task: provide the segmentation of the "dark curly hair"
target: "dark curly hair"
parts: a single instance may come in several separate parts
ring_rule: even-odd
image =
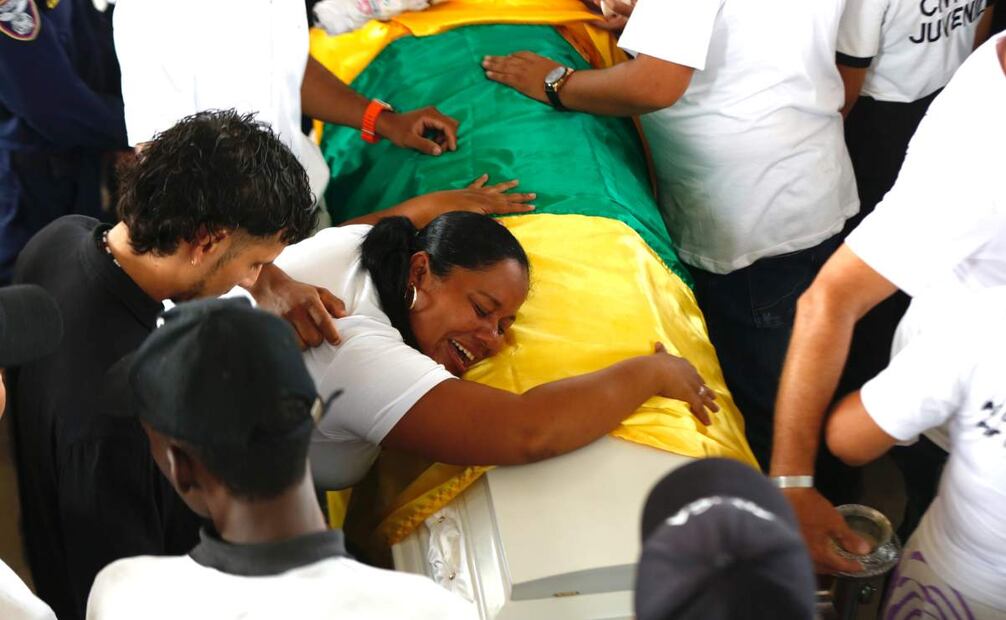
[[[117,207],[118,216],[128,225],[131,246],[136,253],[173,254],[181,241],[194,242],[202,230],[212,234],[224,229],[240,230],[253,237],[270,237],[280,232],[285,243],[294,243],[308,236],[316,224],[317,212],[305,170],[293,154],[276,136],[267,124],[256,120],[253,114],[240,114],[231,109],[199,112],[183,119],[148,143],[135,160],[121,169],[121,192]]]

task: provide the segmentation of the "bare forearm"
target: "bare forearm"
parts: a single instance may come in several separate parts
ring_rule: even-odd
[[[381,220],[388,217],[401,216],[409,218],[417,228],[424,228],[433,218],[433,212],[435,208],[435,202],[442,193],[437,191],[412,198],[392,207],[364,215],[345,221],[340,225],[349,225],[358,224],[375,225]]]
[[[979,47],[988,39],[991,29],[993,15],[996,9],[986,3],[986,7],[983,11],[982,16],[976,29],[973,47],[975,50]]]
[[[773,450],[770,470],[772,475],[792,475],[812,473],[820,439],[822,423],[847,359],[856,316],[831,312],[827,304],[805,298],[800,301],[776,402]]]
[[[532,425],[527,432],[532,447],[530,460],[537,460],[568,452],[588,444],[617,427],[619,423],[638,409],[645,401],[666,389],[668,370],[660,365],[665,361],[658,356],[642,356],[629,359],[596,372],[541,385],[520,396],[520,408],[528,414],[524,419]]]
[[[561,90],[560,97],[565,107],[574,110],[609,116],[634,116],[648,113],[671,106],[685,91],[690,81],[692,69],[645,57],[641,57],[606,69],[575,72]]]
[[[851,67],[839,64],[838,69],[844,85],[844,101],[841,113],[843,117],[847,116],[857,101],[860,96],[868,68]]]
[[[322,121],[356,128],[360,128],[363,115],[369,100],[355,91],[330,72],[313,57],[309,57],[305,71],[301,91],[302,112],[307,116]]]
[[[657,395],[684,400],[694,413],[717,409],[710,395],[704,395],[702,379],[688,361],[668,354],[660,347],[654,354],[634,357],[598,371],[541,385],[520,395],[464,380],[444,381],[421,398],[397,424],[382,443],[386,446],[421,455],[429,459],[461,465],[507,465],[533,462],[582,447],[613,429],[651,396]]]

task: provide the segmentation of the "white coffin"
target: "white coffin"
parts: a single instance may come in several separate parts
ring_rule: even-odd
[[[453,502],[392,549],[396,569],[427,575],[473,603],[483,620],[600,620],[631,619],[634,572],[640,549],[639,530],[642,508],[649,490],[666,473],[692,459],[608,437],[576,452],[531,465],[498,468],[490,471]]]

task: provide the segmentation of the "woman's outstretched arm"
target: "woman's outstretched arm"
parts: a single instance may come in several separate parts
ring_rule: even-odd
[[[657,395],[684,401],[704,424],[710,423],[707,411],[719,411],[712,393],[689,361],[667,354],[660,344],[655,353],[628,359],[598,371],[541,385],[520,395],[464,380],[450,380],[442,382],[421,398],[387,435],[382,445],[441,462],[463,465],[507,465],[529,463],[568,452],[588,444],[610,431],[648,399]]]

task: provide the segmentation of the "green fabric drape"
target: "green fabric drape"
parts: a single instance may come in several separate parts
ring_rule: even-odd
[[[325,197],[335,223],[394,205],[421,193],[462,187],[483,173],[489,173],[491,182],[520,179],[520,191],[537,192],[536,213],[590,215],[620,220],[637,232],[675,273],[691,286],[691,278],[678,259],[651,190],[643,148],[634,124],[630,120],[560,112],[485,78],[479,62],[485,55],[502,55],[521,50],[533,51],[578,69],[589,69],[583,58],[551,26],[464,26],[432,37],[399,39],[387,47],[352,84],[364,96],[385,100],[404,111],[430,105],[460,121],[458,150],[435,158],[395,147],[384,141],[376,145],[364,144],[356,130],[332,126],[325,127],[321,147],[333,176]]]

